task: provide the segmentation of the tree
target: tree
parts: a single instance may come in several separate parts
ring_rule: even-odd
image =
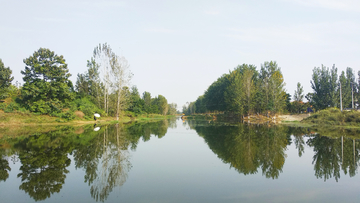
[[[302,101],[304,97],[303,91],[303,87],[302,87],[300,82],[298,82],[297,85],[297,89],[295,91],[294,96],[294,100],[298,102],[302,102]]]
[[[195,102],[196,109],[196,113],[205,113],[207,110],[205,102],[205,98],[203,94],[202,96],[199,96]]]
[[[129,98],[127,94],[121,94],[124,93],[120,90],[122,90],[126,87],[128,91],[128,88],[125,86],[130,82],[132,75],[132,74],[128,72],[129,64],[128,66],[128,61],[123,57],[119,57],[115,55],[112,59],[111,63],[111,67],[113,82],[112,81],[113,86],[117,89],[117,98],[116,107],[117,107],[116,116],[118,121],[120,112],[126,108],[129,102],[128,103]]]
[[[255,66],[251,65],[244,64],[239,66],[233,71],[230,74],[228,78],[229,84],[224,94],[227,110],[239,114],[249,114],[253,112],[255,108],[256,84],[257,77],[258,73]]]
[[[225,111],[226,109],[226,105],[225,100],[224,93],[228,85],[228,75],[224,74],[209,86],[204,95],[205,104],[206,108],[207,109],[211,111]]]
[[[304,97],[303,92],[303,88],[300,83],[299,81],[297,84],[297,89],[295,90],[294,97],[294,102],[293,102],[295,110],[297,113],[301,113],[299,112],[302,111],[303,102],[302,101]]]
[[[142,98],[144,102],[144,109],[147,113],[151,113],[151,93],[145,91],[143,94]]]
[[[63,56],[59,56],[49,49],[41,48],[37,51],[35,51],[33,55],[28,58],[24,59],[25,66],[25,70],[20,72],[24,75],[23,79],[25,83],[22,88],[21,93],[22,98],[25,105],[30,111],[42,113],[44,114],[54,112],[60,112],[63,107],[67,106],[74,97],[72,93],[73,91],[73,87],[72,82],[68,79],[71,75],[68,69]]]
[[[128,110],[134,112],[136,114],[141,114],[144,110],[144,100],[141,99],[140,95],[136,86],[134,86],[131,88],[130,101],[130,102]]]
[[[88,95],[89,93],[89,83],[87,74],[82,74],[78,73],[77,76],[77,80],[75,86],[75,90],[82,96]]]
[[[356,93],[355,94],[356,96],[357,89],[357,85],[355,82],[355,76],[353,73],[353,72],[352,68],[348,67],[345,73],[343,70],[340,76],[339,81],[341,84],[343,108],[352,108],[352,91]],[[337,95],[341,95],[339,91]]]
[[[125,109],[128,104],[128,97],[122,94],[124,87],[126,87],[130,80],[132,75],[128,70],[129,66],[127,60],[123,57],[116,55],[111,48],[107,43],[101,44],[94,48],[93,57],[95,61],[95,67],[97,68],[102,67],[103,86],[104,106],[104,110],[107,114],[109,111],[109,97],[111,93],[116,93],[116,116],[118,120],[121,112]]]
[[[167,114],[168,110],[168,105],[167,100],[164,96],[160,95],[157,95],[159,96],[154,99],[154,103],[157,107],[158,105],[159,112],[160,114],[165,115]]]
[[[260,76],[260,92],[261,90],[263,97],[264,95],[264,101],[262,105],[264,110],[269,110],[275,112],[280,112],[285,108],[286,102],[286,94],[284,88],[285,85],[282,73],[276,62],[272,61],[268,62],[264,62],[261,67]]]
[[[242,90],[241,75],[240,71],[233,70],[228,77],[229,84],[226,89],[224,94],[224,98],[226,105],[227,111],[237,114],[243,114],[244,111],[241,99],[243,98],[243,96],[244,92]]]
[[[77,79],[75,87],[75,90],[82,96],[89,95],[93,100],[97,102],[99,108],[100,106],[100,78],[99,67],[96,63],[94,59],[95,58],[91,58],[90,62],[88,59],[87,64],[88,69],[86,73],[77,75]]]
[[[168,114],[171,115],[175,115],[177,112],[177,104],[175,103],[170,103],[172,104],[168,104]]]
[[[328,107],[333,107],[338,106],[339,102],[338,90],[337,73],[337,69],[334,65],[330,71],[329,68],[328,68],[322,65],[322,67],[316,67],[313,69],[313,73],[312,77],[311,86],[314,92],[313,93],[312,98],[311,98],[314,104],[314,107],[319,110],[324,109]]]
[[[10,68],[8,66],[7,69],[4,65],[4,64],[0,58],[0,99],[8,97],[6,95],[7,91],[8,93],[8,89],[11,85],[12,80],[13,82],[14,77],[11,77],[12,72]]]

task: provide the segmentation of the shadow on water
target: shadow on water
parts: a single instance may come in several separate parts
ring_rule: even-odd
[[[0,139],[0,182],[8,179],[10,170],[9,159],[14,156],[14,161],[20,161],[21,165],[17,177],[21,179],[21,183],[18,189],[24,191],[32,198],[36,201],[44,200],[51,197],[52,194],[59,193],[65,182],[69,167],[71,163],[70,155],[72,155],[76,169],[83,169],[85,172],[84,181],[89,185],[91,197],[95,200],[104,202],[115,187],[123,185],[126,181],[128,172],[131,168],[129,156],[129,150],[135,150],[140,139],[146,141],[150,139],[152,134],[160,138],[165,135],[169,126],[176,129],[175,119],[156,122],[121,124],[102,126],[87,126],[76,129],[70,126],[62,127],[56,130],[45,133],[36,133],[29,135],[15,137],[11,136],[6,136]]]

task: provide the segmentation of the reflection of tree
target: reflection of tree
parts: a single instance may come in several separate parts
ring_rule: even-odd
[[[298,154],[300,158],[304,152],[305,147],[305,143],[304,139],[302,135],[294,135],[294,143],[297,149],[298,149]]]
[[[10,143],[8,145],[12,147],[7,157],[9,157],[16,152],[22,164],[18,177],[21,177],[22,182],[19,188],[27,193],[36,201],[48,198],[55,192],[60,192],[68,171],[66,168],[70,165],[70,160],[67,156],[68,152],[73,154],[76,168],[83,168],[85,171],[85,182],[89,183],[91,196],[96,200],[105,201],[108,196],[114,187],[124,185],[130,166],[128,148],[135,150],[140,139],[149,140],[152,134],[160,138],[166,134],[169,125],[177,120],[164,120],[166,121],[133,123],[114,126],[101,126],[100,131],[93,131],[92,125],[85,127],[82,133],[75,134],[73,127],[60,127],[58,130],[46,133],[40,133],[30,136],[25,136],[0,140],[0,143]],[[2,151],[0,151],[0,180],[5,180],[8,178],[10,169],[8,161],[2,158]]]
[[[278,178],[279,175],[285,162],[285,158],[286,156],[285,152],[287,145],[289,142],[289,138],[285,131],[287,131],[286,127],[276,126],[270,128],[265,126],[259,127],[260,136],[260,141],[258,145],[260,153],[260,157],[259,157],[263,174],[268,178]]]
[[[11,169],[9,165],[9,163],[6,157],[5,159],[2,152],[4,150],[0,149],[0,159],[1,157],[0,162],[0,181],[6,181],[6,180],[9,176],[9,171],[11,171]]]
[[[304,152],[305,148],[305,146],[304,135],[308,133],[308,129],[306,128],[292,127],[294,128],[289,128],[289,129],[288,133],[293,135],[294,139],[294,143],[297,150],[298,148],[298,154],[300,158]]]
[[[23,190],[31,196],[35,201],[47,199],[55,192],[60,192],[60,190],[65,181],[67,171],[66,167],[70,165],[70,159],[66,156],[70,149],[69,145],[61,139],[61,136],[49,134],[42,134],[40,135],[30,136],[18,142],[15,147],[20,148],[19,154],[19,158],[22,164],[20,168],[21,172],[17,177],[21,177],[22,183],[19,187],[19,189]]]
[[[181,117],[171,117],[168,121],[169,125],[168,123],[169,128],[176,129],[177,127],[177,120],[181,119],[179,118]]]
[[[312,137],[307,141],[308,145],[314,148],[314,154],[313,161],[316,178],[323,178],[325,181],[330,178],[334,177],[337,182],[340,178],[340,170],[342,169],[345,174],[349,173],[350,177],[355,176],[357,168],[357,163],[359,162],[360,158],[358,155],[360,151],[358,146],[359,142],[354,140],[341,138],[336,139],[332,139],[324,136],[316,135]]]
[[[262,173],[268,178],[277,178],[282,170],[283,165],[285,161],[285,153],[286,147],[289,142],[289,137],[286,133],[286,127],[278,127],[278,126],[270,128],[266,126],[257,126],[241,125],[243,124],[235,126],[217,126],[211,125],[206,127],[199,125],[194,127],[200,136],[203,136],[210,148],[226,163],[230,163],[230,166],[235,168],[239,173],[248,174],[253,174],[258,172],[258,168],[262,168]]]
[[[114,127],[107,127],[103,134],[103,140],[102,144],[103,148],[100,155],[99,160],[99,164],[97,168],[97,173],[98,175],[91,185],[91,196],[97,201],[105,201],[107,197],[115,186],[120,186],[125,183],[130,166],[129,158],[127,148],[128,144],[124,136],[120,136],[124,129],[118,125]]]

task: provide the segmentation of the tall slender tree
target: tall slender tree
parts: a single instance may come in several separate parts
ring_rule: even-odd
[[[323,67],[315,67],[313,70],[311,85],[312,88],[314,92],[312,95],[312,100],[316,109],[324,109],[328,107],[333,107],[338,106],[339,103],[337,74],[337,69],[334,65],[331,70],[323,65],[321,66]]]
[[[93,57],[96,63],[95,68],[101,67],[100,71],[102,71],[103,83],[104,109],[107,114],[109,111],[109,102],[110,94],[115,93],[116,95],[116,116],[118,120],[120,113],[127,107],[128,99],[127,94],[122,94],[126,88],[124,88],[128,85],[132,75],[129,69],[129,65],[125,57],[121,57],[115,54],[110,46],[106,43],[104,44],[100,44],[94,49],[94,53]]]
[[[302,102],[303,98],[304,98],[303,89],[303,88],[300,82],[298,82],[297,85],[297,89],[295,91],[294,96],[294,100],[298,102]]]

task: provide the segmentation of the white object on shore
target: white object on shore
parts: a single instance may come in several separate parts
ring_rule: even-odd
[[[94,127],[94,131],[96,131],[100,130],[100,127],[96,127],[95,129]]]
[[[96,113],[95,112],[94,116],[99,118],[100,116],[100,114]]]

